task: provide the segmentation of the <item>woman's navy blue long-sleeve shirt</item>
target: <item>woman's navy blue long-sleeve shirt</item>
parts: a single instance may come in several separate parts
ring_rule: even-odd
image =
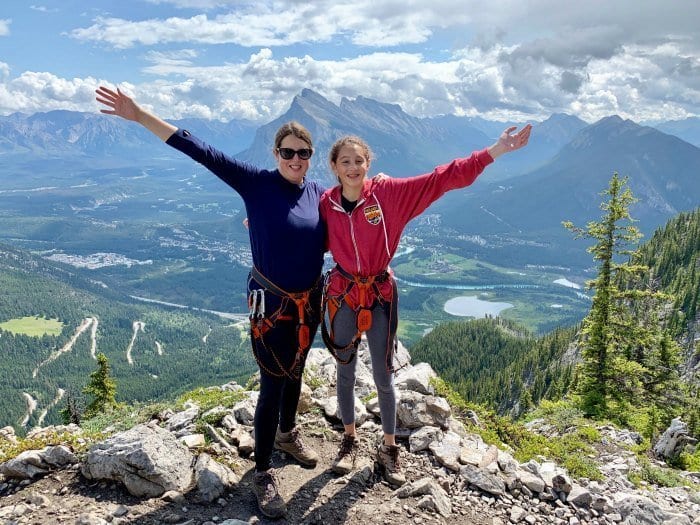
[[[315,182],[306,180],[298,186],[284,179],[278,170],[264,170],[235,159],[196,138],[186,130],[179,129],[165,142],[204,166],[240,194],[244,202],[249,223],[248,227],[254,266],[267,278],[288,292],[299,292],[311,288],[318,279],[322,270],[325,239],[325,227],[319,215],[319,201],[324,188]]]

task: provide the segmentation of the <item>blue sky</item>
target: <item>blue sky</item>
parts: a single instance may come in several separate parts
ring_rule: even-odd
[[[541,120],[556,112],[570,113],[590,122],[614,113],[641,123],[700,116],[700,0],[590,0],[573,3],[559,0],[495,0],[490,2],[431,0],[359,0],[343,3],[333,0],[130,0],[116,1],[56,0],[5,0],[0,7],[0,115],[55,110],[97,111],[93,93],[97,84],[119,85],[164,118],[198,117],[225,120],[246,118],[262,124],[282,114],[302,88],[311,88],[337,104],[343,97],[363,96],[398,105],[418,117],[446,114],[477,116],[499,120]]]

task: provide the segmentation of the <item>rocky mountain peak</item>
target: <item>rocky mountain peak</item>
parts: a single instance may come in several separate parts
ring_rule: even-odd
[[[398,391],[397,434],[407,483],[399,488],[386,484],[375,467],[374,456],[381,434],[377,399],[369,394],[373,391],[371,368],[366,348],[359,353],[356,408],[360,449],[352,473],[338,477],[329,468],[342,434],[334,388],[335,362],[325,350],[313,349],[309,356],[297,423],[303,437],[323,458],[314,469],[302,468],[278,451],[273,457],[273,465],[289,510],[286,522],[315,524],[420,523],[444,523],[486,525],[510,523],[603,525],[640,523],[686,525],[698,523],[700,494],[683,489],[635,488],[625,476],[637,466],[628,446],[640,438],[634,434],[604,427],[606,451],[596,459],[605,478],[599,481],[577,480],[546,457],[519,463],[508,451],[486,443],[474,430],[482,425],[473,413],[459,418],[446,400],[435,393],[432,368],[423,362],[412,366],[405,348],[397,352],[397,361],[403,365],[394,382]],[[257,393],[231,383],[208,390],[238,394],[236,404],[203,409],[193,400],[178,411],[160,410],[151,420],[92,442],[86,452],[76,453],[68,443],[78,443],[87,438],[78,426],[35,430],[27,437],[51,443],[38,450],[28,450],[0,464],[0,518],[7,523],[154,524],[227,525],[271,522],[259,514],[251,491],[254,437],[251,432]],[[16,440],[13,432],[3,429],[0,440]],[[74,437],[63,443],[46,437],[59,435]]]

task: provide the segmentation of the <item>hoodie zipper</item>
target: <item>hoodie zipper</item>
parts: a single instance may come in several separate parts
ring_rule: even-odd
[[[334,209],[344,214],[348,218],[350,229],[350,233],[353,246],[355,252],[357,269],[357,275],[361,274],[361,266],[359,252],[355,236],[354,225],[352,219],[352,215],[365,201],[364,197],[357,202],[357,203],[354,209],[349,213],[345,211],[345,209],[332,199],[331,200],[334,206]]]

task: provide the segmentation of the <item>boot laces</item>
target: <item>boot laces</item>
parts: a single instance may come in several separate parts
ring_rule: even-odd
[[[269,471],[263,471],[258,474],[258,478],[256,481],[258,485],[264,486],[265,490],[265,496],[270,499],[274,497],[278,493],[276,485],[276,479],[274,475]]]
[[[300,451],[304,451],[305,450],[305,446],[302,440],[301,439],[299,432],[297,428],[293,428],[290,432],[290,439]]]
[[[338,454],[339,457],[343,457],[353,453],[355,445],[356,440],[354,436],[344,435],[341,444]]]
[[[401,470],[399,450],[398,446],[387,446],[385,449],[387,453],[389,461],[387,465],[391,471],[398,472]]]

